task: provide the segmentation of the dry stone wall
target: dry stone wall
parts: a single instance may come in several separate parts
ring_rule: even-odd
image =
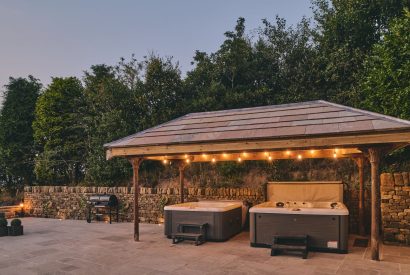
[[[410,245],[410,173],[406,172],[402,173],[385,173],[381,175],[381,203],[383,227],[383,237],[386,242],[397,242]]]
[[[120,187],[76,187],[54,186],[33,186],[31,187],[25,187],[24,204],[25,202],[25,210],[30,216],[64,219],[86,219],[87,207],[87,200],[91,194],[112,194],[116,195],[120,202],[120,221],[132,221],[133,209],[133,200],[134,188]],[[163,221],[163,206],[180,202],[180,188],[140,188],[139,193],[140,221],[143,223],[158,223]],[[265,201],[263,188],[258,189],[250,188],[186,188],[184,201],[208,200],[219,200],[224,199],[245,201],[250,205],[254,205]]]
[[[115,194],[120,202],[120,221],[132,221],[134,188],[120,187],[76,187],[54,186],[34,186],[25,188],[25,210],[30,216],[69,219],[86,219],[86,202],[90,195],[97,194]],[[410,245],[410,172],[402,173],[385,173],[381,175],[381,200],[383,231],[383,237],[386,242],[397,242]],[[181,202],[179,188],[143,188],[139,189],[140,220],[144,223],[158,223],[163,221],[163,206]],[[185,193],[185,201],[230,199],[246,201],[251,206],[265,201],[265,193],[263,187],[259,188],[186,188]],[[358,219],[358,188],[345,188],[344,200],[349,210],[349,228],[351,233],[357,233]],[[367,233],[369,233],[370,223],[370,189],[366,185],[364,202],[365,212],[365,225]]]

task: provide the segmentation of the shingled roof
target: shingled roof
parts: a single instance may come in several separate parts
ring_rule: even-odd
[[[332,103],[322,100],[290,104],[207,112],[191,113],[171,121],[107,144],[106,148],[130,147],[177,144],[204,143],[219,141],[233,141],[267,139],[277,139],[301,137],[355,133],[386,132],[410,129],[410,121],[403,120],[384,115]]]

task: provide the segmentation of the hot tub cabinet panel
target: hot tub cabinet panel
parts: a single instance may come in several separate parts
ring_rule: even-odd
[[[227,211],[221,212],[188,211],[166,210],[164,211],[165,235],[169,238],[173,233],[177,233],[178,224],[202,224],[207,223],[206,234],[206,239],[209,241],[224,241],[241,232],[242,226],[242,208],[236,208]]]
[[[261,213],[250,213],[250,222],[251,226],[250,230],[251,246],[270,247],[272,244],[272,239],[274,235],[308,235],[309,249],[320,251],[330,251],[342,253],[346,253],[348,240],[347,236],[348,224],[348,215],[312,215]]]

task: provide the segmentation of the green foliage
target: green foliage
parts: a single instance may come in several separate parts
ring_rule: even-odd
[[[39,154],[36,160],[35,172],[39,183],[70,184],[74,184],[81,181],[84,173],[85,143],[85,127],[82,112],[85,107],[85,103],[83,95],[83,88],[81,83],[76,77],[69,77],[67,78],[53,78],[52,82],[38,99],[36,107],[36,118],[33,124],[34,132],[34,138],[38,147]]]
[[[407,9],[404,16],[396,19],[392,22],[388,32],[384,36],[382,41],[374,46],[370,56],[366,60],[362,83],[363,99],[363,107],[370,110],[405,119],[410,119],[410,13]]]
[[[129,178],[131,174],[130,166],[125,159],[115,159],[111,161],[106,161],[105,156],[104,144],[123,137],[133,133],[138,129],[138,106],[136,103],[136,92],[132,89],[135,84],[135,79],[129,76],[130,71],[133,75],[136,71],[132,64],[128,64],[122,63],[121,67],[115,68],[104,65],[96,65],[91,67],[91,71],[85,73],[84,81],[85,85],[84,93],[87,109],[84,114],[84,118],[86,126],[87,144],[86,162],[85,169],[85,180],[90,183],[97,183],[103,185],[113,185],[123,182]],[[129,79],[129,86],[120,81],[120,77]],[[122,71],[125,65],[129,66],[129,72]]]
[[[365,67],[361,83],[362,91],[362,107],[369,110],[409,120],[410,118],[410,13],[407,8],[403,16],[392,21],[388,30],[381,41],[374,46],[372,51],[366,60]],[[404,148],[386,159],[386,163],[392,171],[410,168],[410,148]]]
[[[182,82],[179,67],[173,63],[171,58],[164,59],[154,55],[151,55],[142,62],[142,67],[144,71],[144,81],[139,85],[137,93],[137,104],[142,108],[140,117],[141,121],[140,127],[145,128],[152,127],[165,122],[182,114],[181,110],[183,106],[182,89]]]
[[[7,219],[3,218],[0,218],[0,227],[7,227],[8,223]]]
[[[24,185],[28,185],[32,183],[34,179],[34,156],[35,156],[32,125],[34,118],[34,111],[37,98],[41,89],[41,85],[35,77],[30,76],[27,78],[10,78],[3,96],[4,100],[0,113],[0,186],[4,185],[9,189],[16,190]]]
[[[17,227],[21,226],[22,223],[20,219],[13,219],[10,224],[12,227]]]
[[[323,99],[349,105],[360,106],[359,95],[360,91],[358,85],[360,78],[360,73],[363,68],[363,62],[371,50],[374,44],[379,42],[387,30],[388,23],[393,19],[401,15],[404,7],[409,7],[410,3],[405,0],[374,1],[372,0],[333,0],[330,5],[327,0],[316,0],[314,4],[315,21],[317,22],[317,28],[315,37],[315,41],[318,47],[319,55],[316,64],[320,69],[322,82],[319,88],[323,94]]]

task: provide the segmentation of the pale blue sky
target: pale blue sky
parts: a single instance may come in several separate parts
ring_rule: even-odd
[[[6,84],[9,76],[17,77],[32,74],[46,84],[50,82],[50,76],[82,76],[82,72],[94,64],[114,64],[122,57],[130,57],[134,52],[138,60],[152,51],[162,56],[173,56],[179,63],[183,73],[191,68],[190,63],[196,50],[211,52],[217,50],[224,38],[223,33],[228,30],[232,30],[238,17],[245,17],[248,31],[260,26],[261,19],[266,18],[273,20],[276,14],[286,19],[289,24],[296,24],[304,15],[311,17],[310,0],[206,0],[199,1],[193,0],[158,0],[136,1],[72,0],[68,1],[48,0],[1,0],[0,5],[0,87]]]

